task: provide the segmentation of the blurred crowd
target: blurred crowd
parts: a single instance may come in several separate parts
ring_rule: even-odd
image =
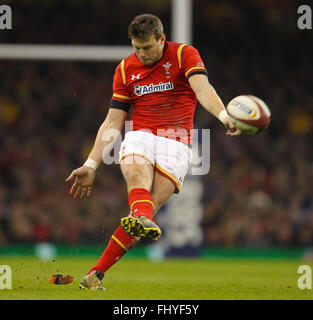
[[[243,19],[242,12],[229,11],[229,2],[225,0],[225,7],[208,5],[206,1],[198,1],[195,7],[196,14],[194,46],[198,48],[209,73],[209,79],[226,105],[234,96],[247,93],[256,95],[263,99],[271,109],[272,119],[270,126],[261,134],[254,136],[227,137],[220,123],[199,105],[195,112],[195,128],[211,128],[211,168],[209,174],[202,177],[204,190],[203,201],[204,208],[203,223],[205,246],[313,246],[313,117],[312,94],[313,90],[311,52],[306,44],[307,36],[279,26],[280,17],[273,11],[268,17],[260,16],[254,8],[248,18]],[[64,182],[72,170],[83,163],[91,148],[99,126],[105,118],[112,93],[112,78],[117,63],[81,62],[0,61],[0,73],[2,77],[0,95],[0,244],[29,243],[48,241],[65,244],[99,243],[107,241],[118,224],[121,217],[129,212],[126,188],[118,165],[101,166],[98,170],[92,197],[86,201],[73,200],[69,195],[70,184]],[[218,25],[212,17],[213,13],[218,21],[232,17],[226,24]],[[124,30],[118,35],[127,42],[127,36]],[[85,40],[90,37],[91,30],[98,31],[94,28],[87,31]],[[80,40],[85,39],[82,31]]]

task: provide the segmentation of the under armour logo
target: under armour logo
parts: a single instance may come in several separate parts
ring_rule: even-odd
[[[138,79],[136,80],[140,79],[140,74],[135,75],[134,73],[131,78],[131,80],[133,80]]]

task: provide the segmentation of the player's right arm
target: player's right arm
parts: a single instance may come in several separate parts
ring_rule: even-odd
[[[107,116],[105,120],[102,124],[99,129],[95,140],[94,145],[87,159],[91,159],[95,162],[97,167],[101,162],[103,157],[111,151],[111,148],[106,148],[110,145],[114,146],[113,145],[116,140],[117,136],[115,135],[121,134],[127,115],[127,112],[123,110],[114,108],[110,108]],[[107,149],[106,154],[103,153],[104,149]]]
[[[101,162],[111,150],[116,140],[121,133],[130,107],[131,98],[129,96],[126,84],[125,68],[124,59],[116,68],[113,80],[113,94],[109,111],[105,120],[102,124],[99,129],[92,149],[84,165],[74,170],[66,180],[67,182],[75,180],[69,193],[75,198],[79,197],[80,199],[91,196],[92,187],[95,177],[95,172]]]
[[[122,129],[128,113],[124,110],[114,108],[110,108],[107,117],[100,127],[97,134],[93,147],[84,165],[72,171],[66,181],[74,181],[69,194],[72,195],[76,198],[82,199],[91,195],[92,187],[95,177],[95,173],[102,160],[110,151],[119,134],[121,134]]]

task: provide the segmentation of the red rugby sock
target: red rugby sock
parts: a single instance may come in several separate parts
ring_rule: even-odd
[[[111,238],[108,245],[104,251],[102,255],[95,266],[89,270],[88,274],[94,271],[98,270],[104,273],[112,266],[118,261],[120,260],[123,255],[137,244],[139,240],[129,235],[123,230],[121,226],[119,226],[114,233]]]
[[[143,188],[133,188],[129,193],[128,200],[129,206],[133,215],[136,217],[139,216],[145,216],[151,220],[153,220],[153,204],[151,195],[149,191]]]

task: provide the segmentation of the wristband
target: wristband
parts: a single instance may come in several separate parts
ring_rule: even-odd
[[[84,164],[84,166],[86,166],[95,170],[97,170],[97,169],[99,166],[99,164],[94,160],[90,158],[88,158]]]
[[[228,116],[227,111],[225,109],[221,111],[218,116],[218,118],[222,123]]]

